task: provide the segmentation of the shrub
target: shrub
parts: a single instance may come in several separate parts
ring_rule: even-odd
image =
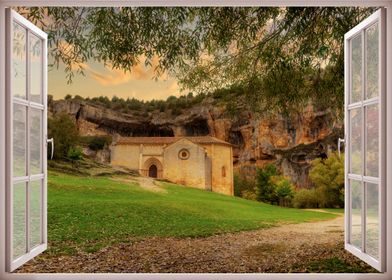
[[[171,114],[174,116],[178,116],[182,113],[182,109],[178,107],[174,107],[171,111]]]
[[[287,207],[290,206],[292,198],[293,198],[294,194],[294,188],[290,181],[282,176],[279,176],[275,179],[277,180],[275,189],[276,195],[279,201],[279,205]]]
[[[73,164],[83,159],[83,155],[81,149],[77,147],[71,147],[68,152],[67,155],[67,157]]]
[[[257,198],[255,190],[255,182],[245,178],[238,174],[234,174],[234,195],[240,197],[246,198],[247,199],[256,200]]]
[[[79,95],[76,95],[72,98],[75,100],[83,101],[85,99],[83,97]]]
[[[257,199],[257,195],[254,190],[245,190],[241,192],[241,197],[248,200],[252,200],[256,201]]]
[[[260,169],[257,169],[256,180],[256,186],[257,200],[270,203],[278,203],[278,198],[276,195],[276,186],[272,180],[271,180],[273,176],[277,176],[278,172],[275,165],[271,164],[267,164],[264,168]]]
[[[309,176],[310,180],[314,183],[318,191],[320,198],[320,207],[344,207],[344,156],[340,156],[336,153],[330,153],[326,159],[322,159],[318,158],[312,161],[311,168],[309,172]]]
[[[83,159],[83,155],[81,149],[77,147],[71,147],[68,152],[67,155],[67,156],[70,160],[74,160],[75,161]]]
[[[318,196],[317,191],[316,189],[301,189],[295,193],[293,199],[292,198],[292,203],[293,207],[298,208],[317,208],[319,205],[319,200]]]
[[[92,137],[88,144],[88,146],[91,150],[95,151],[102,150],[105,146],[110,144],[111,140],[111,138],[110,137],[102,136],[98,136],[96,137]]]
[[[75,147],[77,143],[79,138],[79,134],[76,126],[74,122],[71,117],[64,113],[63,113],[48,119],[48,138],[54,138],[55,145],[54,146],[54,159],[62,159],[67,158],[70,148]]]

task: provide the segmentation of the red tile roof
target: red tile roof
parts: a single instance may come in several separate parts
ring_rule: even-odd
[[[196,144],[220,144],[233,146],[229,143],[211,136],[185,136],[183,137],[120,137],[116,143],[117,144],[171,144],[181,139],[185,138]]]

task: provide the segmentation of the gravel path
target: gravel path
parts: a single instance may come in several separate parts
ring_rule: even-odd
[[[283,225],[279,227],[236,233],[218,235],[205,238],[151,238],[119,244],[105,248],[95,253],[80,252],[73,256],[59,256],[55,257],[44,254],[24,265],[18,272],[157,272],[294,272],[306,272],[307,265],[312,261],[336,257],[352,266],[363,268],[364,271],[370,271],[369,267],[343,249],[343,215],[335,219],[321,222]]]

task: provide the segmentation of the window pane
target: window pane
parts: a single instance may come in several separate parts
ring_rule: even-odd
[[[35,174],[42,173],[42,150],[41,152],[42,146],[42,110],[30,109],[30,141],[31,139],[30,148],[30,170],[31,174]]]
[[[358,101],[362,100],[362,44],[362,36],[358,35],[351,40],[351,94],[350,103],[358,102]]]
[[[379,39],[378,22],[366,30],[367,43],[366,50],[366,84],[367,98],[375,97],[379,95],[379,84],[378,86],[379,78]]]
[[[365,107],[366,117],[366,175],[369,176],[378,177],[379,152],[379,115],[378,104],[373,105]]]
[[[22,176],[26,176],[26,116],[26,107],[18,104],[14,104],[13,109],[13,176],[15,177]]]
[[[379,197],[378,184],[366,183],[366,253],[378,259],[379,257],[379,217],[378,213],[379,201]]]
[[[30,42],[30,59],[31,75],[30,100],[38,103],[42,103],[42,65],[42,42],[39,38],[32,34],[31,34],[29,42]]]
[[[26,204],[26,183],[22,182],[24,183],[19,183],[14,185],[13,190],[13,246],[13,260],[20,256],[26,253],[26,233],[25,222],[26,216],[25,217]]]
[[[363,247],[362,246],[362,239],[361,235],[362,231],[361,229],[362,221],[361,222],[362,214],[361,212],[362,208],[362,201],[363,197],[362,186],[361,182],[350,180],[351,186],[351,234],[350,243],[355,246],[359,248]]]
[[[27,86],[26,77],[26,30],[22,27],[16,23],[13,23],[13,30],[12,53],[12,88],[13,96],[16,97],[26,99],[26,84]]]
[[[35,181],[30,182],[30,237],[30,248],[33,248],[41,244],[41,180]]]
[[[362,123],[361,108],[357,109],[354,109],[349,112],[351,124],[350,128],[351,146],[350,145],[351,152],[349,160],[350,160],[350,173],[358,174],[362,174],[362,158],[361,154],[362,136]]]

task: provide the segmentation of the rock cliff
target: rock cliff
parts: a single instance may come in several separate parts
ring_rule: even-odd
[[[329,150],[336,150],[337,138],[343,134],[342,124],[333,115],[330,111],[316,111],[309,105],[303,113],[290,118],[279,115],[263,114],[253,114],[239,99],[234,114],[229,114],[225,103],[217,102],[212,97],[207,97],[201,102],[174,115],[170,110],[149,112],[143,111],[135,111],[130,114],[121,112],[88,102],[80,100],[60,100],[51,102],[49,108],[50,115],[65,112],[74,118],[82,135],[111,135],[118,134],[124,136],[193,136],[210,135],[234,144],[234,162],[235,170],[247,176],[254,176],[256,167],[261,167],[268,163],[275,162],[285,176],[290,177],[293,183],[300,187],[309,187],[308,174],[310,161],[316,157],[326,157]]]

